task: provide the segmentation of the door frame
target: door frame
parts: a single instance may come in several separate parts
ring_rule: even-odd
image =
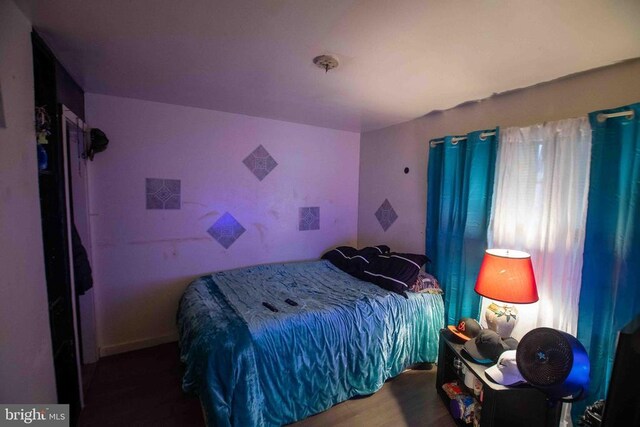
[[[73,257],[72,237],[73,215],[73,210],[71,186],[71,176],[69,172],[70,163],[69,154],[69,142],[67,136],[67,120],[74,122],[84,133],[88,129],[85,123],[63,104],[60,104],[62,112],[61,123],[63,163],[65,196],[66,225],[67,229],[67,246],[69,255],[68,259],[70,276],[70,288],[72,303],[72,310],[74,337],[75,343],[76,364],[80,402],[81,408],[85,406],[83,389],[82,370],[82,363],[80,351],[81,341],[80,331],[78,330],[79,314],[79,310],[77,303]]]

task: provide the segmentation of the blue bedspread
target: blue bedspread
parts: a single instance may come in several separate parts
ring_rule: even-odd
[[[183,390],[199,393],[209,426],[269,426],[290,423],[322,411],[353,396],[370,394],[381,388],[385,380],[402,372],[408,365],[419,362],[433,362],[437,359],[438,333],[445,323],[442,296],[435,294],[410,294],[408,299],[346,274],[327,261],[265,265],[220,272],[200,278],[189,285],[182,298],[178,314],[181,354],[186,370],[183,380]],[[280,310],[275,313],[262,306],[264,300]],[[299,306],[290,306],[283,301],[288,298],[297,302]]]

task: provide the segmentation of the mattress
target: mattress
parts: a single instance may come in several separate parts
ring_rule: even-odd
[[[406,298],[351,276],[325,260],[308,262],[263,265],[219,272],[199,278],[188,286],[181,300],[178,312],[178,325],[182,360],[185,365],[183,390],[199,394],[208,426],[270,426],[287,424],[313,415],[354,396],[371,394],[381,388],[386,380],[401,373],[407,366],[420,362],[433,362],[437,358],[439,330],[444,326],[444,309],[441,295],[410,293]],[[271,305],[279,311],[269,310],[263,303]],[[298,305],[288,305],[287,299]]]

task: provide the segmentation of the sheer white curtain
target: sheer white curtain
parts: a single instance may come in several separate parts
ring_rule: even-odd
[[[538,303],[518,306],[519,321],[512,335],[518,339],[535,327],[545,326],[563,330],[575,336],[577,332],[577,322],[588,197],[591,138],[591,129],[587,116],[521,128],[501,129],[497,161],[492,211],[488,234],[489,248],[501,248],[523,250],[531,254],[540,299]],[[483,302],[482,313],[490,301],[485,298]]]

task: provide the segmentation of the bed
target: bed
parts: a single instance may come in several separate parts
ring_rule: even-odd
[[[386,380],[399,374],[411,364],[436,361],[439,334],[444,322],[444,310],[441,294],[412,293],[402,296],[347,274],[326,260],[317,261],[264,265],[219,272],[199,278],[188,286],[181,300],[178,312],[181,359],[185,366],[183,390],[199,394],[208,426],[270,426],[291,423],[322,411],[353,396],[370,394],[380,389]],[[277,312],[266,307],[263,302],[272,305]],[[287,299],[297,304],[289,306]]]

